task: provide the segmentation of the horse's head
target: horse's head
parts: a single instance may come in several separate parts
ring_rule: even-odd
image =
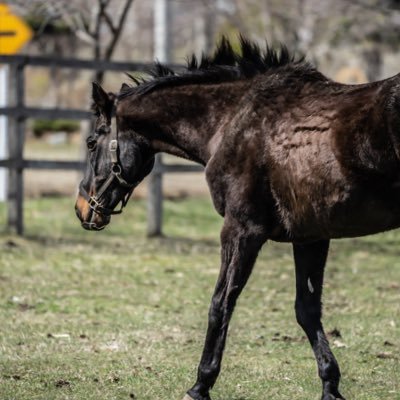
[[[110,221],[111,215],[120,213],[127,202],[133,190],[151,170],[154,164],[154,155],[145,139],[130,130],[118,130],[118,115],[116,131],[112,129],[111,123],[114,110],[115,95],[104,91],[99,84],[93,83],[93,89],[92,94],[96,119],[93,134],[87,138],[88,156],[86,172],[84,177],[79,186],[79,192],[75,207],[77,216],[81,221],[84,228],[90,230],[102,230]],[[119,210],[115,210],[120,202],[121,206]]]

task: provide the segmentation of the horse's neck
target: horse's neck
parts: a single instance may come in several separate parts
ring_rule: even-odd
[[[231,84],[187,86],[177,87],[157,92],[151,93],[146,101],[145,108],[152,110],[153,117],[162,132],[155,132],[151,139],[153,149],[157,152],[165,152],[206,165],[216,147],[222,134],[224,124],[231,119],[244,89],[239,81]]]

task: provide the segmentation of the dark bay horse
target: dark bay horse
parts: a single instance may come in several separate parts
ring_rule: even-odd
[[[339,390],[340,371],[336,360],[331,351],[321,323],[321,299],[324,271],[330,239],[367,235],[400,227],[400,75],[375,83],[359,85],[343,85],[328,79],[305,61],[293,58],[283,46],[278,52],[267,47],[263,52],[257,45],[241,38],[241,55],[236,54],[227,40],[222,39],[213,57],[191,58],[185,71],[178,74],[159,64],[155,65],[152,79],[129,86],[124,84],[118,94],[107,93],[97,84],[93,85],[94,109],[97,117],[95,131],[88,139],[89,158],[87,172],[81,184],[76,206],[77,214],[85,229],[100,230],[108,224],[112,214],[121,212],[135,186],[152,170],[155,153],[166,152],[203,164],[215,208],[224,219],[221,235],[221,268],[209,312],[208,330],[195,384],[187,393],[185,399],[210,400],[210,392],[219,374],[229,322],[237,300],[250,275],[259,250],[268,239],[292,243],[296,275],[296,295],[295,308],[297,320],[305,332],[314,351],[323,388],[322,400],[344,399]],[[114,112],[116,117],[116,132],[110,128]],[[122,210],[114,211],[120,202]]]

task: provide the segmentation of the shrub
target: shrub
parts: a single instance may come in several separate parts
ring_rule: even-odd
[[[79,121],[59,119],[55,120],[47,120],[39,119],[34,121],[32,128],[33,132],[36,137],[41,137],[44,133],[49,132],[54,132],[61,131],[69,133],[79,130]]]

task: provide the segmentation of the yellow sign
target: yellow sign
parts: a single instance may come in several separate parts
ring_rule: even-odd
[[[31,30],[22,19],[11,13],[8,6],[4,4],[0,4],[0,55],[11,55],[16,53],[22,48],[24,44],[30,40],[32,36],[32,32]]]

